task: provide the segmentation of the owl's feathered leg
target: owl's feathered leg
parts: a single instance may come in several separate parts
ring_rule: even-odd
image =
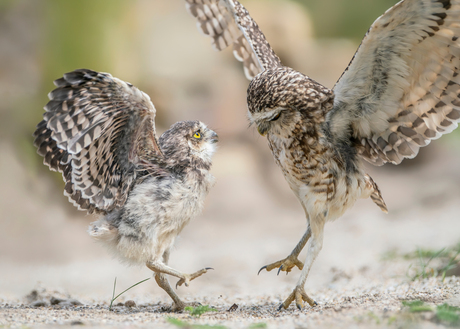
[[[278,267],[278,275],[282,271],[289,273],[296,265],[301,271],[305,265],[299,260],[298,261],[298,256],[303,249],[307,242],[311,236],[311,230],[309,226],[307,230],[299,242],[293,250],[289,256],[284,259],[270,264],[262,267],[259,271],[258,274],[264,269],[268,271],[268,272]]]
[[[316,223],[319,224],[313,231],[308,248],[307,256],[305,262],[304,266],[302,270],[300,278],[296,286],[293,291],[284,302],[280,305],[278,310],[281,310],[282,308],[287,309],[291,303],[295,300],[297,308],[300,310],[304,307],[303,302],[305,301],[312,307],[318,304],[306,294],[304,287],[307,278],[310,270],[313,263],[320,251],[322,247],[323,239],[323,234],[324,220],[320,223]]]

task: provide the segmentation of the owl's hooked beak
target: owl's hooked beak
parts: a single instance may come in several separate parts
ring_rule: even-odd
[[[257,125],[257,129],[260,135],[262,136],[266,136],[267,133],[269,128],[269,124],[265,123],[262,123]]]
[[[257,129],[259,133],[261,136],[265,136],[267,133],[268,132],[264,131],[259,127]]]
[[[213,131],[211,131],[210,140],[211,143],[217,143],[219,139],[217,133]]]

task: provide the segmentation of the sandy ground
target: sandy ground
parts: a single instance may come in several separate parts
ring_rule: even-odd
[[[276,167],[271,168],[277,191],[272,191],[259,181],[257,164],[244,144],[228,145],[224,143],[215,158],[215,172],[218,182],[208,199],[204,213],[186,228],[177,243],[170,262],[173,267],[189,273],[210,265],[215,269],[196,280],[187,288],[179,287],[178,294],[187,301],[195,301],[215,307],[218,311],[204,314],[199,320],[187,314],[168,314],[167,307],[171,304],[168,297],[151,279],[121,296],[116,303],[134,300],[136,307],[117,306],[112,312],[108,311],[114,280],[117,276],[117,294],[136,282],[152,276],[147,268],[125,267],[110,257],[106,251],[86,235],[86,226],[92,220],[67,206],[67,201],[57,192],[48,177],[24,169],[14,152],[5,144],[1,145],[0,177],[4,183],[1,188],[0,257],[0,327],[39,327],[52,324],[67,326],[81,324],[91,327],[144,327],[167,328],[175,327],[166,320],[171,316],[196,324],[223,325],[230,328],[247,328],[263,322],[269,328],[392,327],[411,326],[427,328],[443,327],[428,314],[417,316],[406,312],[400,301],[419,299],[433,305],[447,303],[460,306],[460,281],[459,277],[435,278],[412,282],[408,278],[417,267],[417,261],[398,258],[383,259],[391,251],[402,253],[414,251],[416,247],[439,249],[459,242],[460,182],[458,149],[448,143],[421,155],[422,164],[417,163],[399,168],[372,168],[371,174],[380,186],[390,210],[390,215],[383,214],[368,200],[362,200],[339,220],[326,226],[324,246],[307,280],[306,290],[320,306],[299,311],[292,305],[288,311],[276,312],[277,305],[291,292],[300,273],[297,269],[287,276],[257,271],[261,266],[287,256],[306,228],[301,207],[287,189]],[[64,303],[49,306],[51,297],[65,299]],[[33,300],[43,300],[46,306],[34,307]],[[38,292],[37,298],[26,298],[34,289]],[[239,307],[234,313],[227,311],[234,303]],[[245,161],[246,166],[238,166],[239,160]]]
[[[187,314],[171,314],[164,310],[165,302],[139,303],[135,307],[117,306],[110,312],[105,304],[91,304],[78,306],[60,305],[34,308],[22,305],[7,305],[2,308],[2,322],[13,327],[31,326],[38,327],[54,324],[64,326],[84,325],[91,327],[139,327],[170,328],[174,326],[166,319],[172,317],[191,324],[201,324],[239,328],[249,328],[264,324],[269,328],[328,328],[333,327],[356,328],[406,327],[429,328],[441,328],[445,326],[435,322],[431,313],[415,316],[401,309],[401,299],[421,299],[430,304],[436,304],[446,302],[459,304],[460,300],[452,297],[460,292],[460,283],[458,279],[449,279],[442,283],[435,279],[413,283],[402,283],[397,280],[371,280],[367,283],[361,282],[359,287],[351,290],[342,284],[316,292],[316,299],[320,301],[320,305],[314,308],[300,311],[293,308],[279,313],[275,309],[280,299],[280,295],[269,295],[202,297],[201,301],[213,306],[218,311],[206,313],[197,319]],[[229,305],[238,304],[238,310],[228,311]]]

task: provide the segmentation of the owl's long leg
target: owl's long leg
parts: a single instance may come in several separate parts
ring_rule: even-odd
[[[181,311],[185,308],[186,304],[183,302],[181,300],[171,287],[166,275],[160,272],[155,272],[154,278],[158,285],[172,298],[174,303],[173,310],[174,311]],[[170,251],[166,250],[163,256],[163,262],[168,265]]]
[[[305,301],[311,306],[318,305],[315,301],[307,295],[304,289],[305,283],[312,265],[314,261],[319,253],[322,247],[323,239],[323,227],[320,227],[319,233],[311,236],[310,243],[308,247],[308,251],[304,266],[299,280],[296,286],[293,291],[279,307],[280,311],[282,308],[287,309],[291,303],[295,300],[297,308],[300,310],[303,308],[303,302]],[[325,226],[322,222],[321,226]]]
[[[157,283],[173,300],[174,304],[172,308],[172,312],[178,312],[183,311],[186,306],[196,306],[201,304],[196,302],[187,303],[182,301],[172,288],[165,274],[160,272],[155,272],[154,276]],[[169,260],[170,251],[168,249],[163,255],[163,261],[166,266]]]
[[[297,266],[301,271],[305,265],[299,260],[298,261],[298,256],[308,241],[311,236],[311,230],[309,226],[307,230],[299,242],[293,250],[289,256],[284,259],[270,264],[262,267],[259,271],[258,274],[264,269],[268,271],[278,268],[278,275],[282,271],[289,273],[293,267]]]
[[[174,291],[170,285],[168,280],[165,274],[157,272],[156,271],[154,276],[157,283],[173,300],[174,304],[173,309],[173,311],[180,311],[184,309],[186,305],[179,297]]]

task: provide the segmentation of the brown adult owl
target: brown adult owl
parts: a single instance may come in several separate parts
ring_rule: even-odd
[[[428,145],[430,141],[454,130],[460,118],[460,0],[402,0],[374,22],[348,67],[331,91],[303,74],[282,65],[257,25],[243,6],[237,0],[186,0],[187,9],[198,21],[197,25],[204,34],[212,37],[214,49],[221,50],[232,45],[235,57],[243,62],[247,78],[251,80],[247,94],[249,120],[267,140],[272,153],[286,180],[304,208],[307,220],[307,231],[287,259],[262,267],[268,271],[276,268],[288,272],[296,266],[303,271],[294,290],[279,307],[286,308],[295,300],[297,307],[302,308],[305,300],[313,307],[316,303],[305,293],[304,285],[312,265],[322,247],[324,223],[338,218],[360,198],[370,197],[385,213],[387,209],[376,183],[364,171],[362,159],[379,166],[387,162],[398,164],[405,158],[414,158],[421,147]],[[304,264],[297,258],[309,239],[308,253]]]
[[[185,305],[171,287],[165,275],[171,275],[179,278],[177,285],[185,284],[207,272],[211,268],[205,268],[192,274],[182,273],[168,266],[169,255],[175,239],[189,221],[201,212],[204,200],[214,182],[214,177],[210,174],[211,160],[218,139],[217,134],[198,121],[177,122],[157,140],[154,121],[156,110],[149,97],[132,85],[104,73],[81,69],[66,74],[54,82],[57,88],[49,94],[50,101],[45,107],[44,120],[39,123],[34,134],[36,148],[51,170],[61,172],[65,183],[65,194],[78,209],[101,215],[99,220],[90,225],[89,234],[109,247],[122,261],[135,264],[144,264],[155,273],[155,279],[159,286],[167,292],[174,302],[173,310],[183,310]]]

